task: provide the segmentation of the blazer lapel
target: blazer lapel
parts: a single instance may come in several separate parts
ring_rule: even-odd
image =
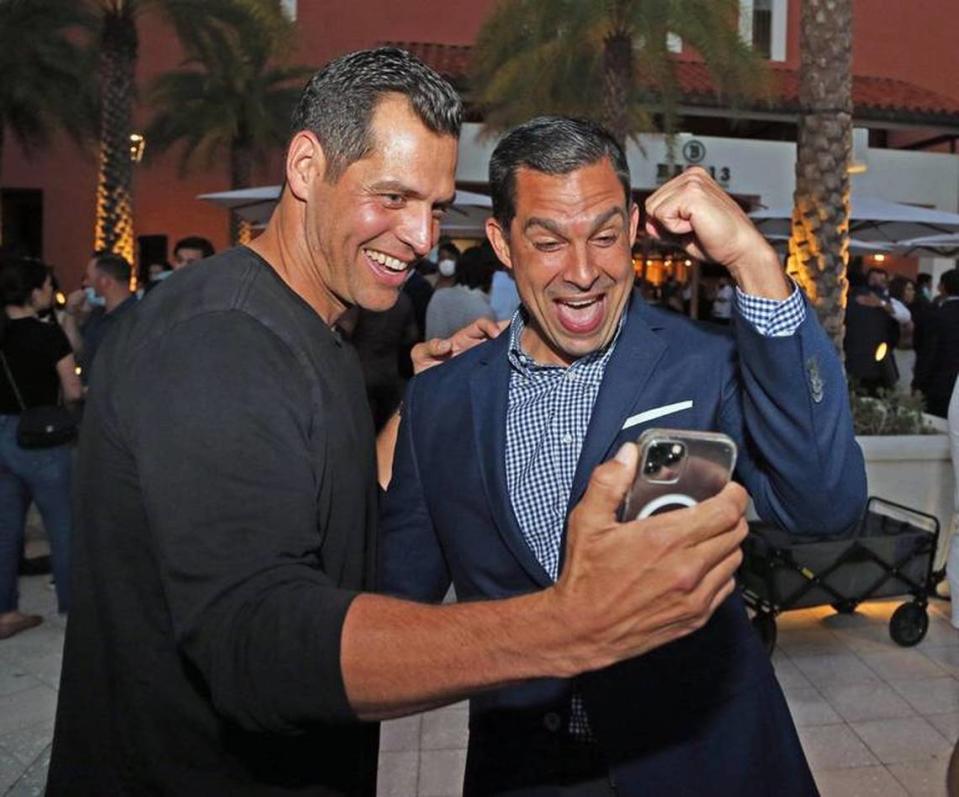
[[[627,320],[609,362],[595,403],[572,485],[568,509],[573,507],[581,498],[592,472],[607,456],[626,419],[635,405],[642,389],[653,373],[657,364],[668,348],[666,344],[644,318],[645,302],[634,293],[629,307]]]
[[[536,558],[526,541],[515,517],[509,497],[505,467],[506,421],[510,375],[508,358],[509,332],[504,330],[489,349],[486,357],[469,377],[476,449],[478,453],[484,487],[497,529],[506,544],[526,573],[541,587],[548,587],[554,582]]]

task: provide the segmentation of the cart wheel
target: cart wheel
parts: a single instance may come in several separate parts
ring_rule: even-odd
[[[752,621],[752,625],[759,635],[767,654],[771,656],[775,648],[777,636],[777,628],[775,618],[770,612],[757,612]]]
[[[915,602],[902,604],[895,610],[890,620],[890,636],[899,646],[910,647],[916,645],[924,638],[927,632],[929,623],[928,615],[925,607]]]
[[[855,601],[847,600],[845,601],[838,602],[831,604],[833,609],[840,614],[854,614],[859,604]]]

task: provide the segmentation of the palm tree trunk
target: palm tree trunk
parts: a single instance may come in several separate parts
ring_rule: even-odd
[[[130,150],[131,118],[135,93],[134,74],[138,45],[135,23],[129,4],[120,0],[113,9],[104,13],[100,61],[101,113],[95,239],[94,249],[104,249],[123,255],[132,263],[134,258],[134,244],[132,194],[132,163]]]
[[[818,317],[841,355],[844,332],[844,312],[846,307],[850,189],[848,169],[852,148],[852,101],[851,88],[852,0],[803,0],[801,26],[800,110],[792,232],[790,242],[790,272],[795,275],[815,307]]]
[[[617,28],[608,34],[604,41],[603,64],[604,85],[603,102],[603,123],[624,147],[629,131],[629,105],[634,71],[633,66],[632,35],[622,28]]]
[[[235,190],[250,187],[253,159],[252,153],[249,148],[243,144],[235,142],[230,146],[230,173],[231,189]],[[252,240],[252,225],[235,212],[231,211],[229,234],[232,245],[247,244]]]

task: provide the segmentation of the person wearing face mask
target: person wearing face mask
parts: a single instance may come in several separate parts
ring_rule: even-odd
[[[136,305],[137,297],[130,289],[131,266],[123,257],[109,252],[97,252],[88,261],[82,282],[82,288],[70,294],[67,301],[64,329],[74,346],[81,368],[81,377],[84,385],[88,384],[97,350],[109,330],[128,312]]]
[[[83,393],[69,342],[58,325],[41,321],[38,316],[52,305],[53,289],[50,270],[40,261],[8,255],[0,257],[0,298],[5,308],[1,347],[3,367],[0,371],[0,640],[40,624],[41,617],[21,613],[18,608],[18,568],[24,533],[26,512],[32,501],[37,505],[49,540],[59,611],[66,614],[69,607],[69,542],[72,534],[71,491],[71,450],[66,444],[43,448],[21,448],[17,441],[17,429],[23,409],[59,404],[61,396],[65,402],[77,401]]]
[[[480,318],[496,319],[488,295],[493,269],[491,261],[492,253],[483,247],[474,247],[463,253],[458,262],[444,255],[442,246],[438,268],[440,276],[426,312],[425,333],[427,339],[448,337],[454,332]]]

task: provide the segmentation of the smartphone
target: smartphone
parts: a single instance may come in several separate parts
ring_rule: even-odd
[[[733,440],[723,433],[657,428],[644,431],[638,439],[639,455],[638,473],[622,507],[620,515],[622,522],[645,518],[664,512],[694,505],[717,494],[731,480],[737,457],[737,449]]]

